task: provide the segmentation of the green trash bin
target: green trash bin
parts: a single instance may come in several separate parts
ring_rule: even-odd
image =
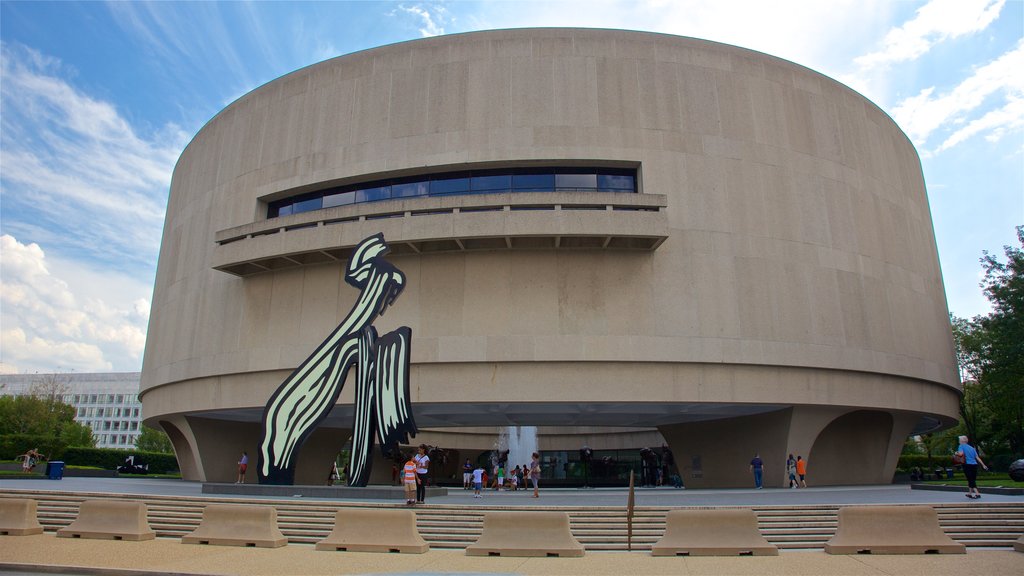
[[[61,480],[63,477],[65,463],[62,461],[51,461],[47,463],[46,472],[47,478],[53,480]]]

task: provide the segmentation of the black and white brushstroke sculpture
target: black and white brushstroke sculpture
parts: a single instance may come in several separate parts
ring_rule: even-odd
[[[406,442],[417,433],[409,398],[409,373],[411,329],[403,326],[379,338],[372,324],[394,302],[405,286],[405,274],[382,258],[390,251],[381,233],[362,240],[349,260],[345,276],[346,282],[362,291],[348,315],[330,335],[276,390],[264,409],[258,471],[260,484],[290,485],[294,483],[294,472],[299,449],[333,408],[345,383],[346,376],[352,365],[356,366],[355,414],[349,480],[349,486],[366,486],[371,470],[370,456],[376,435],[383,450]]]

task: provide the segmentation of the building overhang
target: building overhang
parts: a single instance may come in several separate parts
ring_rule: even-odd
[[[370,203],[326,209],[255,222],[217,232],[212,268],[241,277],[272,271],[335,262],[345,262],[361,239],[377,233],[383,233],[394,255],[503,250],[599,250],[654,251],[668,238],[667,196],[648,194],[572,193],[554,192],[433,197]]]
[[[414,419],[420,429],[461,428],[478,428],[500,426],[586,427],[615,428],[646,428],[743,417],[773,412],[792,407],[785,404],[662,402],[580,402],[574,403],[552,402],[434,403],[417,402],[413,406]],[[262,408],[237,408],[197,412],[190,416],[226,421],[259,423],[262,417]],[[320,426],[330,428],[351,429],[354,418],[353,404],[337,404]],[[936,430],[944,424],[938,417],[922,415],[911,434],[921,434]]]

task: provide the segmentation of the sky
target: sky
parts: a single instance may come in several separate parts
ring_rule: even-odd
[[[652,0],[565,2],[87,2],[34,2],[1,0],[0,9],[0,372],[140,371],[172,167],[186,144],[207,121],[238,97],[288,72],[339,55],[416,38],[486,29],[553,26],[632,29],[695,37],[741,46],[790,60],[843,82],[875,102],[893,118],[915,144],[922,161],[950,312],[965,318],[990,312],[979,285],[983,250],[1002,255],[1004,245],[1015,245],[1015,227],[1024,224],[1024,0],[828,1]]]

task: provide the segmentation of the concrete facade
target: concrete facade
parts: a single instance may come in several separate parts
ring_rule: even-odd
[[[334,329],[357,295],[342,279],[346,251],[370,234],[382,231],[409,286],[377,325],[382,333],[404,324],[412,328],[412,403],[423,438],[483,444],[470,430],[509,424],[542,426],[541,446],[622,445],[606,427],[625,427],[640,447],[666,438],[688,486],[747,486],[747,463],[757,450],[768,463],[767,482],[781,485],[786,453],[802,453],[817,484],[888,482],[905,436],[956,420],[959,389],[944,293],[921,166],[911,142],[885,113],[851,89],[804,67],[760,53],[701,40],[638,32],[568,29],[526,29],[445,36],[386,46],[328,60],[281,77],[240,98],[210,121],[182,153],[172,180],[141,384],[145,421],[169,431],[186,478],[228,481],[242,448],[254,455],[262,407],[281,381]],[[413,198],[356,204],[268,219],[268,202],[326,187],[385,178],[469,169],[574,165],[636,168],[638,193],[557,192]],[[334,412],[303,451],[296,481],[320,482],[351,425],[352,386],[346,387]],[[848,475],[851,457],[862,470]]]

